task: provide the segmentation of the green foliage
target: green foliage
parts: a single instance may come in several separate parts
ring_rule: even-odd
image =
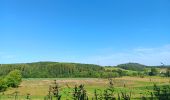
[[[88,97],[86,91],[84,87],[85,86],[81,84],[81,86],[80,84],[77,88],[77,84],[74,88],[73,93],[73,100],[88,100]]]
[[[107,88],[103,90],[103,91],[99,89],[95,89],[94,94],[94,98],[91,100],[95,99],[93,100],[116,100],[116,97],[114,95],[115,87],[114,89],[114,84],[112,78],[107,79],[109,80],[109,84]]]
[[[116,96],[115,98],[114,93],[115,90],[113,85],[114,85],[113,81],[110,77],[108,80],[109,80],[109,87],[104,90],[104,95],[103,93],[104,97],[104,100],[116,100]]]
[[[145,71],[143,70],[147,67],[146,66],[141,64],[135,63],[128,63],[124,64],[121,64],[117,66],[117,67],[128,70],[139,71]]]
[[[154,89],[153,87],[154,93],[152,94],[154,94],[157,100],[170,100],[170,86],[167,85],[160,87],[155,84],[154,85]]]
[[[0,66],[0,75],[3,76],[8,74],[11,70],[15,70],[16,69],[21,71],[23,78],[52,78],[59,77],[57,78],[72,77],[84,77],[89,78],[87,77],[96,78],[102,78],[115,77],[119,76],[118,73],[109,72],[105,71],[104,67],[98,65],[88,64],[71,63],[67,63],[49,62],[38,62],[36,63],[17,64],[2,64],[2,66]]]
[[[139,76],[143,77],[146,75],[156,75],[154,71],[149,72],[151,73],[147,72],[150,71],[150,68],[140,64],[134,63],[130,63],[118,65],[117,67],[106,66],[106,67],[101,66],[92,64],[88,64],[72,63],[68,63],[50,62],[35,62],[37,63],[33,63],[15,64],[2,64],[0,67],[0,76],[4,76],[8,74],[11,71],[16,69],[20,71],[21,71],[22,77],[25,78],[65,78],[73,78],[78,77],[89,78],[111,78],[125,76]],[[168,72],[163,76],[169,76],[170,71],[166,71]]]
[[[54,97],[56,100],[61,100],[61,95],[59,91],[59,86],[56,82],[56,80],[54,80],[54,84],[49,86],[49,89],[48,94],[49,95],[45,96],[44,100],[53,100]]]
[[[151,72],[149,74],[150,76],[154,76],[158,74],[158,70],[155,68],[151,68]]]
[[[59,92],[59,86],[56,82],[56,80],[54,80],[54,86],[52,87],[53,91],[52,91],[54,96],[55,96],[57,100],[60,100],[61,98],[61,96]]]
[[[14,70],[12,71],[7,75],[4,77],[0,79],[0,92],[4,91],[9,87],[19,87],[17,86],[21,83],[22,79],[22,76],[20,71],[18,70]]]
[[[0,92],[5,91],[7,88],[8,87],[5,80],[2,78],[0,80]]]
[[[121,91],[122,99],[125,100],[130,100],[131,98],[131,91],[129,94],[125,92]]]
[[[166,77],[170,77],[170,68],[167,68],[165,75]]]
[[[20,83],[22,80],[22,76],[20,71],[18,70],[14,70],[10,72],[5,78],[6,82],[8,87],[17,87]]]

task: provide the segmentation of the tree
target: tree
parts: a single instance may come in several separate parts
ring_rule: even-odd
[[[18,87],[22,80],[22,76],[20,71],[18,70],[14,70],[10,72],[5,78],[6,83],[8,87]]]
[[[158,74],[158,72],[156,68],[151,68],[151,72],[149,74],[150,76],[154,76]]]

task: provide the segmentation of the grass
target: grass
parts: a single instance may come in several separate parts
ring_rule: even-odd
[[[71,92],[72,92],[75,85],[84,84],[87,91],[87,93],[90,98],[94,96],[94,94],[93,94],[95,89],[99,89],[104,90],[108,85],[109,84],[107,79],[89,78],[30,78],[26,79],[23,79],[23,81],[19,87],[20,88],[9,88],[7,91],[0,95],[0,100],[13,100],[14,96],[13,92],[18,91],[19,93],[19,100],[25,100],[27,94],[30,93],[31,95],[32,100],[43,100],[44,98],[48,93],[49,85],[53,84],[53,80],[57,80],[58,85],[59,84],[62,96],[62,100],[67,100],[65,99],[71,100],[71,96],[72,96]],[[113,79],[114,83],[115,91],[115,96],[117,96],[117,93],[122,92],[120,91],[132,92],[132,97],[133,99],[141,97],[143,95],[147,96],[148,95],[148,91],[152,91],[153,82],[159,85],[162,85],[169,84],[169,78],[155,77],[147,77],[143,78],[135,77],[120,77],[122,78],[117,78]],[[125,83],[125,88],[124,86]]]

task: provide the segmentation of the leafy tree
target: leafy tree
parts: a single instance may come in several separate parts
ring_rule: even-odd
[[[151,72],[149,74],[150,76],[154,76],[158,74],[158,72],[156,68],[151,68]]]
[[[22,79],[22,76],[20,71],[18,70],[14,70],[10,72],[5,78],[6,83],[8,87],[19,87],[17,86],[21,83]]]
[[[4,91],[9,87],[17,87],[20,83],[22,79],[21,72],[18,70],[14,70],[12,71],[7,75],[1,78],[0,79],[0,92]]]

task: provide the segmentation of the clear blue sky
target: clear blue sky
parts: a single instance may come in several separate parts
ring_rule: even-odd
[[[16,63],[25,62],[48,61],[76,62],[87,63],[91,63],[103,65],[114,65],[129,62],[136,62],[151,65],[159,65],[161,61],[166,64],[170,64],[170,0],[0,0],[0,63]]]

